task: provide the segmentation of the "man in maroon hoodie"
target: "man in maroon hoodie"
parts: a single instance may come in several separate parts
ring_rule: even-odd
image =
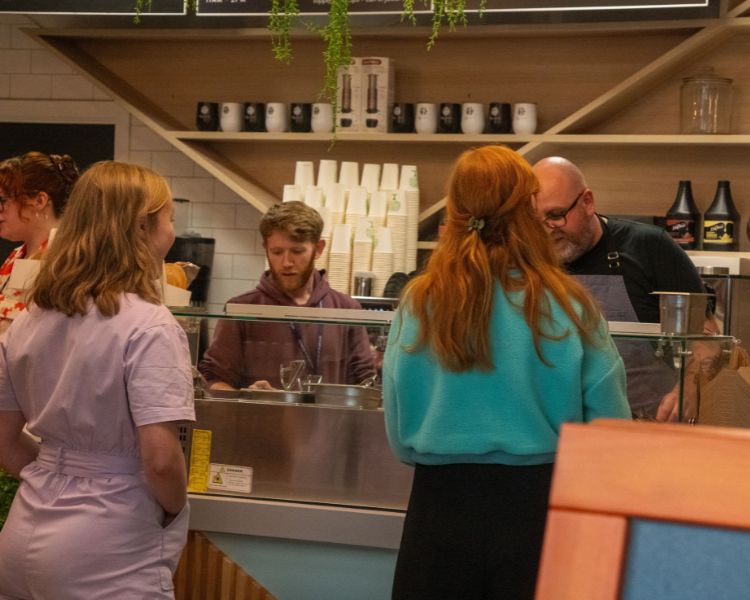
[[[279,366],[293,360],[304,360],[306,374],[321,375],[324,383],[357,384],[376,373],[366,329],[360,326],[220,320],[216,327],[213,343],[206,351],[198,368],[213,389],[237,389],[250,386],[261,388],[281,388]],[[254,290],[230,299],[229,303],[359,309],[360,304],[348,296],[331,288],[320,272],[313,267],[324,248],[325,240],[320,239],[324,223],[318,212],[301,202],[294,201],[273,206],[260,221],[259,227],[270,268],[265,272]]]

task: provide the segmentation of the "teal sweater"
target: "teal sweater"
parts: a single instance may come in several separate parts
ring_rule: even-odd
[[[495,288],[490,340],[494,371],[473,370],[460,373],[444,370],[431,350],[423,348],[416,352],[406,352],[405,347],[415,342],[419,325],[404,303],[392,322],[383,368],[383,387],[386,428],[391,447],[398,458],[407,464],[490,463],[529,465],[553,462],[562,423],[585,422],[600,417],[631,418],[625,391],[625,370],[603,320],[596,335],[596,345],[585,344],[565,313],[550,296],[552,322],[546,322],[546,330],[554,334],[570,333],[561,340],[541,339],[542,353],[550,366],[546,366],[536,354],[531,333],[522,313],[523,292],[511,292],[506,296],[499,284]]]

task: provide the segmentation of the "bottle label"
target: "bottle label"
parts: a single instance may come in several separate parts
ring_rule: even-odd
[[[695,228],[696,222],[692,219],[668,218],[665,221],[665,229],[675,241],[682,246],[695,244]]]
[[[714,244],[731,245],[734,243],[734,222],[730,220],[704,220],[704,242],[709,242]]]

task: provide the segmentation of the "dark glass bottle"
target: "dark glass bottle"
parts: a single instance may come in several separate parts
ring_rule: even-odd
[[[698,245],[698,233],[700,229],[700,214],[693,198],[690,180],[681,180],[678,185],[677,195],[672,205],[667,212],[665,222],[665,228],[677,244],[684,249],[696,249]]]
[[[739,239],[739,214],[733,202],[730,187],[730,182],[726,180],[719,180],[717,186],[716,192],[713,202],[704,215],[703,231],[704,229],[703,244],[703,250],[737,250]]]

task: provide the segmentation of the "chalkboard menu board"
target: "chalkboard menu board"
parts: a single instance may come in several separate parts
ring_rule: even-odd
[[[73,14],[110,15],[135,14],[136,0],[0,0],[0,13],[27,13],[50,14]],[[186,13],[184,0],[152,0],[150,10],[143,10],[144,14],[157,15],[182,15]]]
[[[699,8],[709,6],[711,0],[606,0],[529,0],[485,0],[485,12],[561,12],[595,10],[599,11],[632,9]],[[262,16],[267,15],[270,8],[270,0],[198,0],[197,14],[207,16],[228,15]],[[403,10],[403,0],[350,0],[349,9],[350,14],[401,14]],[[297,0],[301,15],[328,14],[330,0]],[[415,3],[415,13],[432,13],[431,7],[418,0]],[[467,0],[468,11],[474,12],[478,11],[481,0]]]

